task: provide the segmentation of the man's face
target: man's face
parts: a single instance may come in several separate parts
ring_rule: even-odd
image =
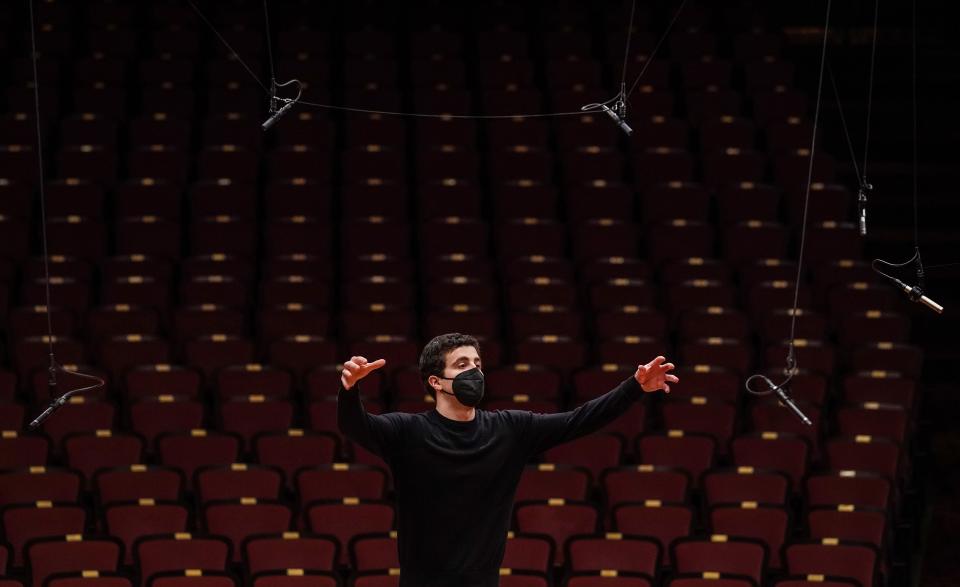
[[[464,346],[453,349],[446,355],[444,376],[452,378],[464,371],[474,368],[481,368],[481,360],[476,348],[472,346]]]
[[[482,368],[481,359],[475,347],[471,346],[462,346],[454,349],[448,352],[445,358],[445,366],[442,376],[450,379],[433,378],[432,383],[439,386],[447,392],[452,393],[452,379],[461,373],[474,368]]]

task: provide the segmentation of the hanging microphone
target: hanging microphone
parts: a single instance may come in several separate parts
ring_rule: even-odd
[[[63,402],[58,399],[53,402],[38,416],[28,425],[29,430],[34,430],[42,423],[58,408],[63,405]]]
[[[859,232],[861,236],[867,236],[867,210],[866,206],[867,202],[867,192],[873,189],[872,184],[862,182],[858,192],[859,225]]]
[[[291,100],[286,102],[283,106],[274,112],[262,125],[262,129],[265,131],[274,125],[278,119],[297,102]]]
[[[281,116],[295,104],[299,101],[303,90],[303,85],[299,80],[294,79],[278,84],[274,78],[271,83],[271,94],[269,108],[270,117],[262,124],[262,129],[265,131],[272,127]],[[297,94],[293,99],[277,97],[277,89],[294,83],[297,84],[298,90]],[[283,106],[278,108],[279,102],[284,102]]]
[[[910,286],[899,280],[891,277],[895,284],[905,292],[911,301],[921,303],[937,313],[942,314],[944,307],[927,297],[919,286]]]
[[[794,402],[782,387],[775,384],[766,376],[758,374],[753,376],[763,380],[773,393],[777,395],[781,403],[791,410],[798,418],[808,426],[812,426],[812,422]]]
[[[628,135],[632,134],[632,128],[626,123],[624,119],[626,115],[626,105],[622,98],[615,104],[616,112],[603,103],[593,103],[582,106],[580,111],[591,111],[601,109]],[[621,97],[624,91],[621,89]]]
[[[56,385],[56,379],[55,372],[60,371],[93,381],[95,382],[91,385],[70,390],[64,393],[52,401],[49,405],[42,413],[29,423],[28,428],[31,430],[35,429],[54,413],[58,409],[68,402],[68,400],[75,395],[105,386],[105,381],[100,377],[76,371],[68,370],[56,364],[51,355],[51,363],[48,383],[50,384],[52,393]]]
[[[632,134],[632,129],[624,120],[621,115],[614,111],[604,104],[600,104],[600,106],[615,123],[628,135]]]

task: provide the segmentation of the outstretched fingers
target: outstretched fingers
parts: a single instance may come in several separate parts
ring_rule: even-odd
[[[343,374],[349,378],[361,378],[372,371],[383,367],[386,363],[385,359],[379,359],[371,363],[365,357],[359,356],[354,356],[343,364]]]

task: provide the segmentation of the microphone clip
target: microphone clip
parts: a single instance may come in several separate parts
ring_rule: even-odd
[[[268,109],[268,113],[272,114],[277,112],[279,109],[279,99],[277,95],[277,88],[278,88],[275,78],[271,82],[270,99]]]
[[[801,421],[808,426],[812,426],[813,422],[796,404],[790,396],[785,386],[789,381],[792,376],[788,377],[783,383],[777,384],[764,375],[760,374],[755,374],[746,379],[745,386],[748,392],[757,395],[767,395],[772,393],[778,397],[779,404],[787,408]],[[761,380],[767,388],[761,391],[755,390],[752,385],[757,380]],[[796,365],[787,368],[791,371],[796,372]]]
[[[51,354],[51,362],[49,370],[49,376],[50,390],[52,393],[56,383],[56,373],[58,371],[80,377],[95,382],[90,385],[73,389],[66,392],[52,400],[44,411],[28,424],[28,430],[35,430],[58,409],[64,405],[75,395],[96,389],[105,386],[105,381],[101,377],[94,375],[83,373],[79,371],[68,370],[56,363],[55,360]]]
[[[267,120],[262,123],[262,130],[266,131],[276,123],[279,118],[283,116],[294,104],[298,103],[301,97],[303,89],[303,85],[298,79],[293,79],[278,85],[274,79],[271,84],[271,93],[268,111],[270,115]],[[296,82],[298,90],[297,95],[293,98],[284,98],[277,95],[277,89],[288,85]],[[284,105],[280,106],[281,102]]]
[[[873,185],[864,180],[862,180],[858,189],[858,216],[859,232],[861,236],[867,236],[867,194],[873,190]]]
[[[625,122],[626,106],[622,98],[613,107],[617,110],[612,109],[605,103],[592,103],[581,107],[581,111],[587,111],[602,110],[610,117],[625,134],[631,135],[633,131],[631,127]]]

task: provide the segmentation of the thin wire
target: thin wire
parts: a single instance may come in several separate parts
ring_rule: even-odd
[[[272,85],[276,85],[276,78],[274,66],[274,58],[272,48],[271,32],[267,1],[268,0],[263,0],[264,16],[265,24],[266,40]]]
[[[636,0],[632,0],[631,9],[627,29],[627,36],[625,45],[620,86],[620,96],[625,99],[624,93],[627,69],[632,36],[634,25],[635,12],[636,4]]]
[[[831,81],[844,135],[849,149],[852,163],[853,164],[856,176],[861,183],[861,187],[865,184],[866,180],[865,173],[861,177],[860,169],[857,163],[857,159],[851,137],[846,120],[842,103],[833,71],[829,61],[827,67],[828,73]]]
[[[871,268],[877,273],[890,279],[897,279],[893,276],[886,273],[878,268],[878,264],[882,264],[890,267],[899,268],[907,266],[916,261],[918,257],[916,252],[911,258],[904,262],[900,263],[892,263],[878,258],[873,260],[871,263]]]
[[[94,381],[93,385],[67,391],[55,401],[61,405],[70,397],[75,394],[105,386],[105,381],[101,378],[96,376],[65,368],[56,361],[54,349],[54,338],[52,324],[52,316],[46,210],[45,197],[45,187],[43,163],[42,132],[40,120],[41,113],[40,109],[39,90],[40,86],[37,63],[39,58],[36,43],[36,27],[33,6],[33,0],[27,0],[30,20],[31,56],[34,90],[35,117],[37,136],[37,156],[39,179],[40,213],[42,249],[44,272],[47,333],[47,339],[49,347],[49,383],[51,387],[56,386],[56,372],[62,372],[71,374]]]
[[[879,0],[875,1],[874,27],[872,41],[871,59],[867,105],[867,110],[865,136],[865,143],[863,153],[863,163],[862,167],[863,175],[861,182],[866,184],[866,177],[870,138],[872,115],[872,108],[874,84],[875,68],[878,33],[879,11]]]
[[[919,258],[919,252],[918,209],[918,111],[917,88],[917,33],[918,29],[917,16],[917,1],[913,0],[912,4],[913,22],[912,49],[912,88],[913,130],[913,214],[914,246]],[[922,275],[922,263],[919,268]]]
[[[475,119],[479,120],[540,118],[574,116],[583,116],[583,111],[536,113],[529,113],[498,115],[488,115],[466,114],[462,115],[450,114],[442,114],[389,111],[341,106],[320,103],[302,100],[298,103],[303,105],[323,109],[360,113],[377,114],[392,116],[417,118],[452,119]],[[617,99],[616,97],[604,103],[609,104]]]
[[[55,365],[52,320],[50,279],[45,202],[42,133],[40,120],[39,79],[37,64],[38,54],[36,45],[35,20],[33,5],[33,0],[27,0],[29,8],[32,58],[31,60],[34,80],[35,117],[37,136],[37,157],[40,204],[42,249],[45,280],[44,278],[46,306],[47,335],[49,347],[50,369],[53,370]]]
[[[431,114],[389,111],[341,106],[301,100],[281,99],[285,101],[296,101],[302,105],[322,109],[360,113],[420,118],[453,119],[506,119],[575,116],[583,115],[581,111],[550,113],[498,115],[477,115]],[[271,95],[270,91],[243,60],[239,55],[191,0],[185,0],[191,7],[257,83],[267,95]],[[287,82],[283,84],[277,84],[279,88],[291,82]],[[608,104],[617,98],[604,103]]]
[[[795,329],[798,312],[800,281],[802,273],[810,195],[813,176],[813,170],[817,133],[822,102],[822,95],[824,76],[826,65],[826,58],[832,0],[827,0],[823,42],[815,111],[812,132],[807,179],[801,229],[801,237],[797,267],[797,272],[793,305],[791,313],[791,322],[785,373],[786,379],[778,385],[762,374],[754,374],[745,380],[745,387],[750,394],[757,395],[768,395],[778,388],[782,388],[787,385],[798,371],[798,367],[795,353]],[[757,391],[750,385],[757,380],[761,380],[768,385],[767,391]]]
[[[358,113],[415,118],[494,120],[583,116],[582,110],[574,111],[539,113],[522,113],[502,115],[455,114],[443,113],[422,113],[391,111],[344,106],[301,100],[292,100],[302,105],[320,109]],[[191,7],[257,83],[267,95],[271,95],[270,91],[201,11],[192,0],[185,0]],[[650,62],[678,18],[687,0],[683,0],[668,29],[660,40],[635,81],[631,90],[635,89]],[[622,93],[602,103],[608,105],[622,98]],[[623,99],[629,96],[629,92]],[[287,84],[277,84],[281,86]]]
[[[814,165],[817,133],[822,102],[822,92],[826,59],[832,0],[827,0],[827,4],[821,60],[816,103],[812,132],[804,206],[802,220],[801,239],[798,258],[798,262],[790,337],[790,350],[791,356],[794,351],[796,315],[799,298],[800,281],[802,272],[810,194],[813,180],[813,169]]]
[[[270,94],[270,91],[253,71],[243,60],[240,56],[204,15],[192,0],[185,0],[191,7],[213,32],[244,68],[263,90],[265,93]]]
[[[652,62],[654,57],[670,33],[673,27],[679,18],[688,0],[683,0],[675,13],[673,18],[649,56],[645,62],[641,70],[624,99],[626,100],[633,93],[647,69]]]
[[[925,274],[919,247],[918,212],[918,111],[917,88],[917,33],[918,29],[917,16],[917,2],[913,0],[912,5],[912,108],[913,158],[913,221],[914,255],[904,263],[891,263],[878,258],[873,260],[871,266],[874,271],[887,278],[899,281],[894,277],[880,270],[877,264],[882,264],[890,267],[899,268],[904,267],[912,263],[915,264],[919,289],[925,288],[924,278]],[[942,267],[956,265],[952,263],[934,267]]]

